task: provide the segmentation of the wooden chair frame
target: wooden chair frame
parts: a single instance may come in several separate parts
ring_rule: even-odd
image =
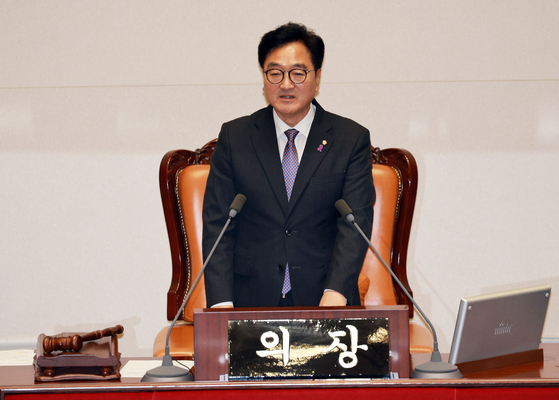
[[[197,214],[192,218],[198,218],[197,209],[181,208],[180,194],[188,198],[190,194],[197,199],[201,194],[200,180],[203,176],[192,170],[185,182],[189,182],[193,175],[197,176],[191,187],[179,188],[181,173],[186,167],[198,165],[209,165],[217,140],[216,138],[195,151],[185,150],[174,150],[165,154],[160,164],[160,188],[172,259],[172,274],[171,283],[167,295],[167,320],[173,320],[198,273],[193,271],[191,259],[196,258],[195,271],[199,271],[202,262],[200,253],[190,253],[187,233],[185,227],[195,225],[197,230],[196,241],[199,237],[198,226],[199,222],[188,221],[181,213],[193,211]],[[413,295],[407,277],[407,254],[418,183],[417,163],[411,153],[402,149],[381,149],[371,147],[373,165],[386,166],[378,170],[377,175],[389,172],[391,185],[377,185],[377,189],[390,187],[392,199],[387,204],[392,205],[387,219],[379,219],[393,225],[393,238],[380,237],[386,240],[384,257],[395,274],[409,293]],[[375,259],[366,259],[360,279],[360,290],[365,297],[365,304],[393,304],[408,305],[410,319],[414,314],[414,307],[400,287]],[[172,354],[178,358],[192,358],[194,350],[193,307],[200,307],[205,294],[197,287],[186,307],[187,313],[183,312],[181,318],[186,322],[176,326],[170,336],[170,346]],[[421,324],[410,322],[410,351],[415,352],[431,352],[433,343],[431,332]],[[168,327],[161,330],[154,341],[154,356],[163,356]],[[385,286],[392,280],[393,289]],[[386,278],[381,278],[378,274],[385,274]]]
[[[160,189],[171,251],[172,263],[172,275],[171,284],[167,294],[167,319],[173,320],[186,295],[195,276],[191,276],[189,248],[185,233],[177,191],[177,178],[181,170],[189,165],[202,164],[209,164],[218,139],[214,139],[201,148],[194,151],[186,150],[176,150],[168,152],[162,159],[160,167]],[[373,164],[388,165],[395,170],[399,178],[400,191],[397,208],[392,251],[390,262],[386,260],[409,293],[414,295],[407,278],[407,255],[411,228],[417,192],[418,178],[417,164],[411,153],[406,150],[392,148],[383,150],[372,147]],[[414,307],[399,286],[394,283],[398,304],[408,304],[411,319],[414,313]]]

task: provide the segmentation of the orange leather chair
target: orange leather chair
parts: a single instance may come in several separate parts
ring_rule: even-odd
[[[211,156],[217,140],[212,140],[197,151],[173,150],[164,155],[160,167],[160,188],[171,250],[172,262],[172,280],[167,296],[167,318],[172,321],[203,264],[202,253],[202,205]],[[377,194],[372,237],[372,243],[411,294],[406,273],[406,257],[417,189],[417,165],[412,155],[407,150],[371,148],[373,156],[373,175]],[[369,305],[385,305],[408,304],[411,319],[414,312],[414,307],[370,249],[365,259],[359,282],[362,304]],[[193,309],[206,307],[204,282],[202,277],[188,302],[182,315],[170,336],[170,353],[175,358],[189,359],[193,357],[194,347]],[[424,325],[410,322],[410,351],[416,353],[430,353],[433,349],[433,338],[430,332]],[[168,327],[164,327],[156,337],[153,350],[154,356],[163,356]]]

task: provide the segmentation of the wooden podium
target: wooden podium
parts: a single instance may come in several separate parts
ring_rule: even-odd
[[[231,373],[235,374],[231,362],[234,355],[232,347],[234,341],[244,341],[242,335],[237,335],[232,339],[233,328],[242,325],[250,327],[245,332],[249,333],[253,330],[259,334],[258,327],[263,324],[276,328],[282,324],[283,340],[289,342],[289,329],[304,322],[315,326],[324,326],[333,323],[348,321],[355,325],[362,321],[387,325],[378,329],[387,334],[386,346],[385,350],[388,373],[386,377],[409,378],[410,372],[409,331],[408,306],[362,306],[358,307],[325,307],[297,308],[293,307],[269,308],[194,309],[195,381],[208,381],[231,380]],[[351,356],[349,347],[354,348],[354,355],[365,354],[358,349],[366,349],[367,345],[357,342],[352,335],[350,344],[350,333],[339,331],[329,333],[332,344],[328,349],[342,363],[346,362],[351,366],[345,366],[349,371],[353,368],[350,359],[343,360],[343,353]],[[275,333],[271,329],[258,340],[263,343],[250,351],[256,359],[255,352],[265,359],[262,354],[283,353],[283,363],[287,365],[286,352],[289,358],[289,349],[275,350],[281,346],[281,332]],[[276,379],[300,378],[296,376],[279,372]],[[253,377],[247,379],[274,379],[266,375],[262,377]],[[315,378],[311,376],[300,376],[306,379]],[[305,350],[316,355],[317,351]],[[373,346],[369,345],[369,353]],[[320,349],[325,348],[322,343]],[[335,348],[336,342],[339,348]],[[277,358],[282,359],[280,354]],[[368,337],[373,336],[371,332]]]

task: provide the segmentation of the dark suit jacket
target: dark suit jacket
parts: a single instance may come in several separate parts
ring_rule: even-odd
[[[204,201],[203,217],[204,221],[203,252],[206,258],[226,221],[230,204],[237,194],[244,194],[247,200],[240,214],[233,220],[204,273],[208,307],[223,301],[233,301],[236,307],[278,306],[281,295],[285,265],[289,263],[294,305],[299,306],[318,306],[325,288],[338,291],[345,296],[349,304],[359,304],[357,281],[367,249],[367,244],[352,225],[342,217],[335,208],[335,202],[343,198],[352,209],[356,220],[367,235],[371,234],[375,193],[372,177],[370,138],[368,130],[348,119],[326,112],[315,102],[316,112],[294,185],[290,202],[287,198],[271,106],[223,125],[211,163]],[[326,141],[320,152],[317,148]]]

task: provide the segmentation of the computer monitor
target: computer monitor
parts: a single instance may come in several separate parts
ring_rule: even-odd
[[[494,357],[526,351],[538,349],[541,339],[551,288],[548,284],[538,286],[495,293],[464,298],[461,299],[449,358],[449,362],[454,364]]]

